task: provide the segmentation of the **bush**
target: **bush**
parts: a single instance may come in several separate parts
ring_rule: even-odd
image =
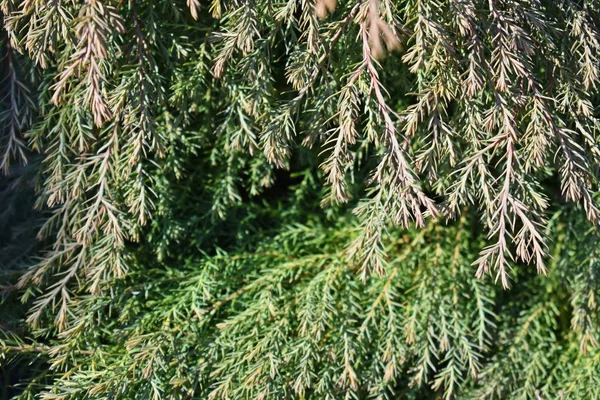
[[[60,399],[230,399],[557,398],[590,399],[600,397],[600,269],[598,183],[600,153],[597,86],[600,82],[600,6],[597,1],[421,0],[211,1],[88,0],[82,1],[2,0],[0,121],[1,198],[0,271],[3,293],[0,347],[6,397]]]

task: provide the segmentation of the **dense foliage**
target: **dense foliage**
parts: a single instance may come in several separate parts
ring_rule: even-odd
[[[1,0],[0,65],[0,260],[0,358],[3,399],[338,399],[455,398],[600,399],[600,244],[599,167],[600,2],[596,0],[304,0],[272,1],[212,0],[211,5],[195,0]]]

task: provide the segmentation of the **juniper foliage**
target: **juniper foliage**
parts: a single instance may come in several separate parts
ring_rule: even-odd
[[[597,0],[367,0],[211,1],[85,0],[2,0],[0,52],[0,191],[2,309],[0,355],[5,380],[3,397],[58,399],[307,399],[484,398],[591,399],[600,397],[600,246],[598,191],[599,144],[598,89],[600,82],[600,4]]]

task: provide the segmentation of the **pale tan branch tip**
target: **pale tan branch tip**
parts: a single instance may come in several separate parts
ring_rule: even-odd
[[[315,12],[318,18],[322,20],[326,18],[329,13],[333,13],[337,6],[337,0],[315,0]]]

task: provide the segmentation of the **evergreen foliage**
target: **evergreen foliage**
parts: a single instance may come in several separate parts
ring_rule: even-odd
[[[600,207],[598,203],[600,46],[600,2],[593,0],[287,0],[213,0],[209,5],[196,0],[1,0],[0,67],[0,214],[0,360],[4,399],[452,399],[457,398],[600,399]]]

